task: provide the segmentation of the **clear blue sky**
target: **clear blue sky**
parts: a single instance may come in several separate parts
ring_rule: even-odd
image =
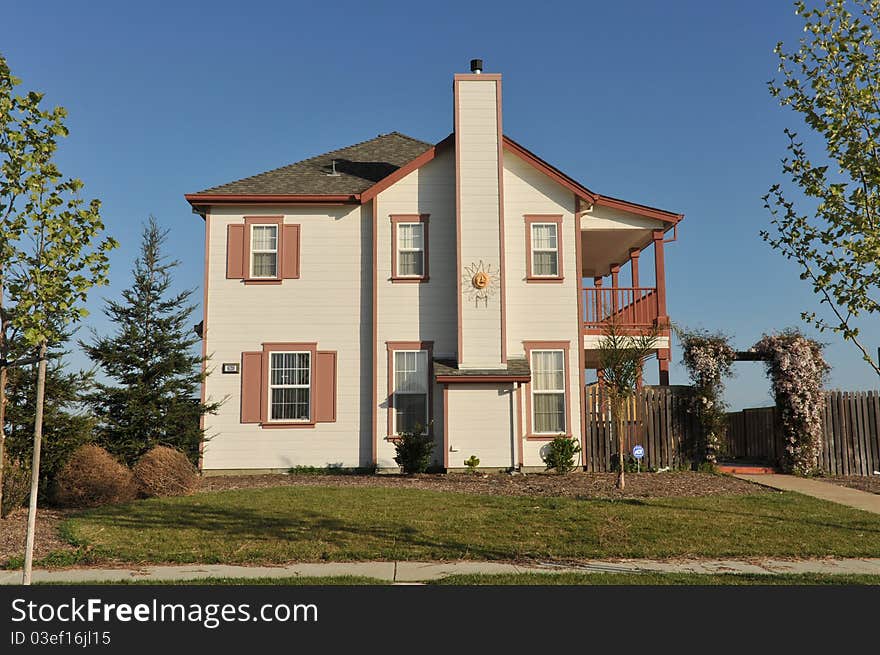
[[[152,213],[172,233],[168,251],[182,262],[177,275],[180,287],[201,287],[203,259],[203,222],[190,212],[182,194],[252,174],[394,130],[436,142],[452,128],[451,74],[466,71],[470,58],[483,57],[487,71],[504,73],[504,131],[590,188],[602,193],[686,213],[677,242],[667,246],[669,313],[678,324],[726,330],[740,348],[750,347],[764,332],[801,324],[799,312],[817,302],[796,269],[761,241],[757,233],[769,223],[759,197],[778,179],[786,125],[798,126],[796,116],[778,107],[765,89],[777,66],[771,49],[778,40],[793,44],[802,34],[802,23],[786,0],[721,3],[698,1],[543,2],[516,7],[510,2],[199,2],[15,2],[3,7],[0,47],[25,88],[45,91],[49,103],[67,107],[71,136],[62,144],[59,161],[63,173],[84,179],[87,195],[102,198],[108,231],[123,244],[112,256],[112,286],[93,293],[87,325],[109,330],[100,313],[101,296],[114,296],[129,283],[142,220]],[[849,345],[828,334],[827,358],[834,367],[831,386],[852,389],[877,387],[876,378]],[[735,408],[769,404],[768,384],[759,364],[739,364],[726,396]],[[688,381],[676,349],[671,374],[673,384]],[[863,326],[872,350],[880,344],[877,322]]]

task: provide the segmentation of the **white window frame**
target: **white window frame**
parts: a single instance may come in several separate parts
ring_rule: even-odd
[[[394,435],[399,435],[397,423],[397,410],[398,408],[396,400],[399,395],[421,395],[420,393],[414,392],[398,392],[396,387],[397,359],[397,354],[408,353],[424,353],[425,361],[425,422],[423,435],[429,434],[428,425],[430,421],[430,389],[429,354],[427,350],[400,349],[402,350],[392,350],[392,387],[393,391],[392,426]]]
[[[531,256],[531,269],[532,277],[539,278],[556,278],[560,277],[559,240],[559,223],[550,221],[552,222],[534,222],[530,223],[529,228],[531,231],[530,236]],[[550,252],[555,253],[556,263],[556,274],[540,274],[536,272],[535,253]],[[535,236],[535,228],[539,226],[553,226],[556,244],[556,248],[537,248],[535,245],[536,241]]]
[[[421,221],[396,222],[395,228],[397,232],[396,238],[397,250],[395,257],[397,257],[397,277],[417,279],[425,277],[426,266],[425,253],[425,223]],[[421,232],[421,238],[422,248],[403,248],[401,245],[401,226],[418,226]],[[401,253],[409,253],[416,252],[421,253],[422,271],[420,274],[402,274]]]
[[[304,350],[290,351],[286,350],[284,351],[269,351],[268,374],[267,387],[268,421],[276,423],[311,423],[313,408],[313,395],[312,391],[313,371],[313,366],[312,351]],[[302,384],[272,384],[272,374],[273,368],[272,363],[273,355],[284,355],[287,354],[303,354],[308,356],[309,383],[304,385]],[[288,389],[300,389],[305,388],[309,390],[308,401],[308,416],[304,419],[272,418],[272,393],[273,389]]]
[[[280,260],[279,262],[280,226],[275,223],[255,223],[250,225],[250,243],[249,266],[250,279],[277,279],[280,277],[279,272]],[[275,249],[256,249],[254,246],[254,228],[258,227],[271,227],[275,229]],[[269,276],[258,276],[254,275],[255,254],[275,254],[275,275]]]
[[[533,373],[532,377],[534,381],[530,384],[531,390],[531,420],[532,434],[537,435],[555,435],[568,433],[568,425],[566,389],[567,363],[565,349],[534,349],[530,351],[530,368]],[[534,358],[535,354],[540,353],[551,353],[560,353],[562,358],[562,369],[563,377],[561,390],[536,390],[534,382],[535,377],[534,373],[535,369]],[[563,399],[562,425],[562,429],[549,432],[538,432],[536,428],[536,415],[537,405],[535,401],[536,395],[561,395]]]

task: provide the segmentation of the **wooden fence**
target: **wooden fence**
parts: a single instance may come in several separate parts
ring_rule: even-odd
[[[818,465],[821,470],[830,475],[871,475],[876,471],[880,471],[880,390],[859,392],[829,391],[825,393],[825,408],[823,412],[823,436]],[[722,455],[726,457],[762,460],[775,465],[781,461],[784,447],[776,407],[768,407],[745,410],[728,414],[728,429],[726,437],[722,441]]]
[[[646,386],[627,407],[625,420],[626,442],[625,453],[630,454],[634,445],[638,444],[644,446],[645,454],[642,464],[643,468],[677,467],[689,459],[688,452],[699,427],[695,417],[688,410],[693,388],[686,386]],[[618,451],[609,409],[604,393],[598,385],[591,385],[585,388],[586,414],[586,440],[583,456],[585,470],[592,472],[601,472],[613,470],[612,458]]]

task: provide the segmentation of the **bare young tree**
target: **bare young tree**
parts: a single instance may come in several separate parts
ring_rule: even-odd
[[[617,488],[623,490],[625,486],[624,460],[625,438],[624,421],[626,406],[636,395],[645,360],[654,353],[657,347],[659,328],[655,326],[651,331],[636,334],[628,333],[612,318],[605,322],[598,346],[599,361],[604,377],[604,391],[609,403],[614,431],[618,446],[618,471]]]

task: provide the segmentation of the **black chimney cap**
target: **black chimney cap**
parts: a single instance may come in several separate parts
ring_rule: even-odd
[[[470,68],[471,72],[475,72],[479,71],[481,72],[483,68],[483,59],[472,59],[470,62]]]

